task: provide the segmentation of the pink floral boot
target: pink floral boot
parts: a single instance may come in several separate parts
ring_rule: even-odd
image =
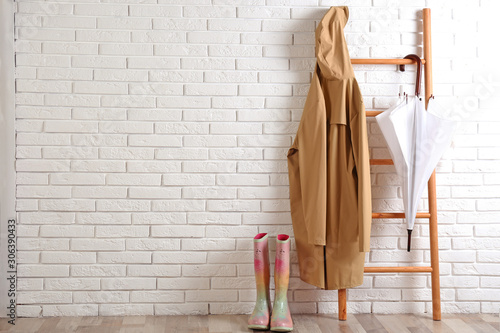
[[[290,312],[287,299],[287,293],[289,282],[289,278],[290,266],[289,262],[290,254],[290,239],[288,235],[279,234],[277,238],[276,245],[276,253],[274,277],[275,281],[275,296],[271,319],[271,331],[284,332],[288,332],[293,330],[293,323]]]
[[[270,310],[270,295],[269,290],[270,274],[269,261],[268,238],[267,233],[260,233],[254,237],[254,266],[256,282],[257,298],[255,308],[248,321],[248,328],[256,330],[269,330]]]

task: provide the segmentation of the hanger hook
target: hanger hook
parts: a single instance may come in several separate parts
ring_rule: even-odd
[[[410,54],[406,56],[405,55],[404,59],[411,59],[415,61],[417,65],[416,83],[415,90],[415,95],[418,96],[420,95],[421,69],[422,62],[420,57],[418,55],[414,54]],[[400,65],[400,71],[405,71],[405,65]]]

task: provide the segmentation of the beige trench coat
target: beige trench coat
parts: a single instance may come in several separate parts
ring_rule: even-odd
[[[290,190],[291,215],[299,262],[300,276],[303,281],[324,289],[340,289],[358,286],[363,283],[363,275],[365,254],[370,248],[371,214],[371,187],[366,118],[362,96],[353,72],[343,30],[348,20],[348,7],[331,7],[320,22],[315,33],[317,63],[296,136],[287,154]]]

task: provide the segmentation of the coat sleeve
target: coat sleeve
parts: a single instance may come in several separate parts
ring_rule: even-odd
[[[326,118],[325,101],[317,74],[315,72],[313,77],[296,138],[296,145],[298,155],[302,205],[306,230],[308,235],[308,243],[316,245],[326,245],[326,213],[327,191],[327,123]]]
[[[352,107],[351,111],[354,111],[354,117],[350,119],[351,139],[355,164],[355,170],[357,178],[358,220],[359,248],[360,252],[370,252],[370,240],[372,216],[371,193],[370,167],[367,131],[366,116],[364,106],[361,95],[356,93],[356,86],[353,94]]]

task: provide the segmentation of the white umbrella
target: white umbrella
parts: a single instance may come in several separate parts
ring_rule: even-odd
[[[405,174],[404,169],[406,165],[404,154],[405,153],[401,148],[398,138],[398,134],[395,129],[393,122],[389,118],[392,113],[397,110],[402,109],[405,114],[409,108],[407,103],[404,98],[402,101],[375,117],[382,133],[388,145],[390,153],[398,174],[402,177]]]
[[[398,174],[403,178],[403,200],[406,220],[408,227],[408,251],[410,251],[411,234],[416,217],[418,202],[432,173],[443,154],[449,146],[456,126],[455,121],[437,116],[439,108],[431,97],[429,101],[427,111],[425,111],[424,102],[418,97],[419,93],[417,89],[416,96],[402,102],[378,115],[376,119],[387,143]],[[421,71],[418,67],[417,77]]]

